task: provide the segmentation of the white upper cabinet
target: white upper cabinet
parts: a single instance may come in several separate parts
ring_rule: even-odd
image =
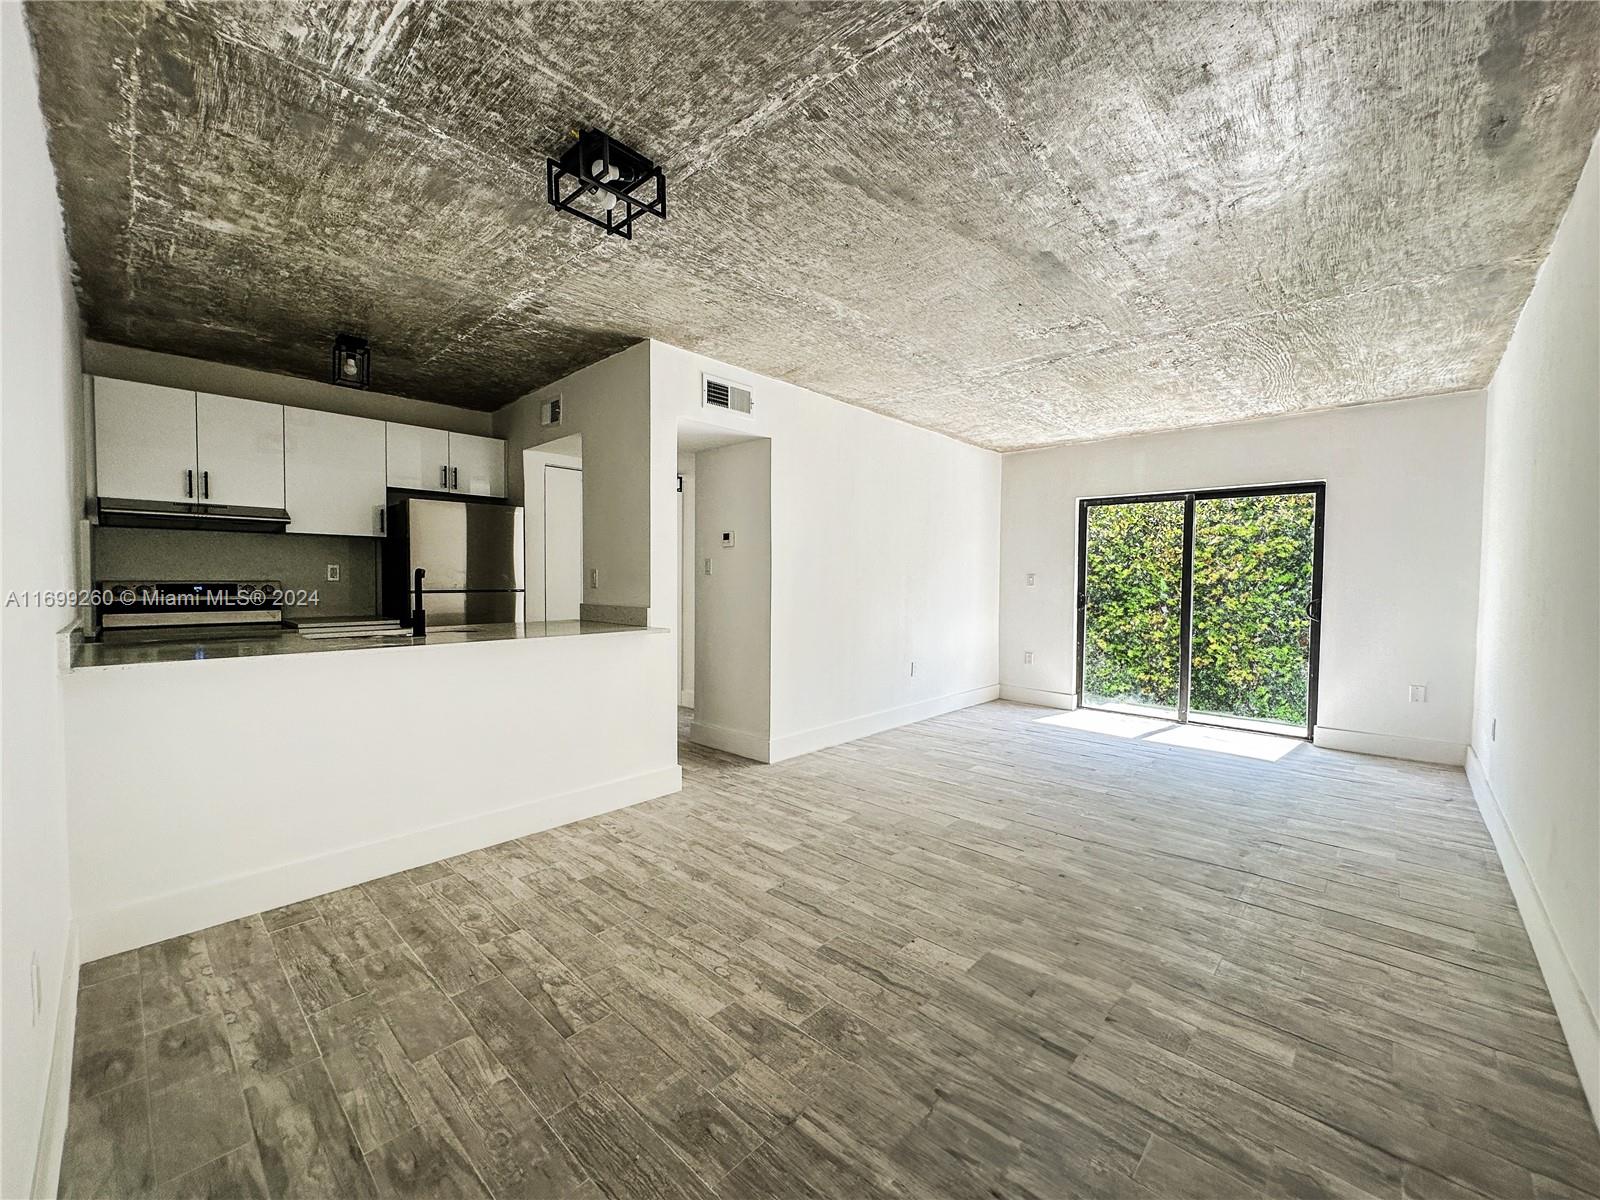
[[[385,423],[379,420],[297,408],[284,409],[286,506],[292,518],[287,530],[292,533],[374,536],[383,533],[387,472]]]
[[[449,491],[449,436],[445,431],[424,428],[390,422],[386,424],[387,438],[387,481],[389,487],[439,491]]]
[[[448,442],[451,490],[464,494],[504,498],[506,494],[506,442],[500,439],[450,432]]]
[[[281,509],[285,507],[284,450],[284,411],[281,405],[205,393],[196,394],[196,431],[200,474],[199,500],[213,504]]]
[[[96,491],[100,498],[186,502],[198,497],[196,434],[196,393],[192,391],[97,377],[94,381]]]

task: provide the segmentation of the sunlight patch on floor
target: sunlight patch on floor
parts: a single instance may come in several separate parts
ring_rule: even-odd
[[[1175,747],[1219,753],[1269,762],[1279,761],[1305,743],[1295,738],[1196,725],[1184,725],[1163,719],[1090,709],[1055,713],[1035,720],[1036,724],[1119,737]]]

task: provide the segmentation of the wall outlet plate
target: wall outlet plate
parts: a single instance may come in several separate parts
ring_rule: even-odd
[[[1034,652],[1030,650],[1024,652],[1023,660],[1025,665],[1031,665],[1034,660]]]
[[[724,549],[730,549],[735,547],[735,535],[733,531],[723,531],[721,535],[721,544]]]
[[[1427,696],[1427,690],[1426,685],[1418,685],[1414,684],[1409,686],[1408,693],[1410,702],[1417,703],[1421,703],[1426,702]]]
[[[326,570],[327,581],[336,582],[340,580],[341,574],[341,569],[339,564],[328,564]]]

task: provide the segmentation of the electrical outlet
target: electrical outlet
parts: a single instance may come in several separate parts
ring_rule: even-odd
[[[328,581],[333,582],[339,581],[341,576],[341,569],[339,564],[331,563],[326,566],[326,576]]]
[[[1034,660],[1034,652],[1030,650],[1024,652],[1023,659],[1024,665],[1031,665]]]
[[[1036,574],[1031,572],[1026,574],[1025,586],[1031,588],[1036,586]]]
[[[709,557],[704,559],[703,572],[704,576],[713,576],[713,559]]]
[[[43,1001],[41,976],[37,952],[32,953],[30,961],[31,1017],[31,1023],[36,1025],[41,1014]]]
[[[1426,685],[1418,685],[1414,684],[1409,686],[1409,701],[1415,703],[1422,703],[1426,702],[1427,696],[1427,690]]]
[[[591,590],[599,588],[599,573],[597,568],[590,568],[588,574],[589,586]]]

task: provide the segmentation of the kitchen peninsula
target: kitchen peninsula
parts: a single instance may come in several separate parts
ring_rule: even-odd
[[[96,642],[75,640],[71,652],[72,669],[123,667],[151,663],[237,659],[376,649],[409,649],[441,645],[665,631],[603,622],[581,621],[516,622],[437,627],[418,637],[405,632],[340,634],[303,628],[246,637],[182,635],[158,639],[118,640],[111,634]]]

